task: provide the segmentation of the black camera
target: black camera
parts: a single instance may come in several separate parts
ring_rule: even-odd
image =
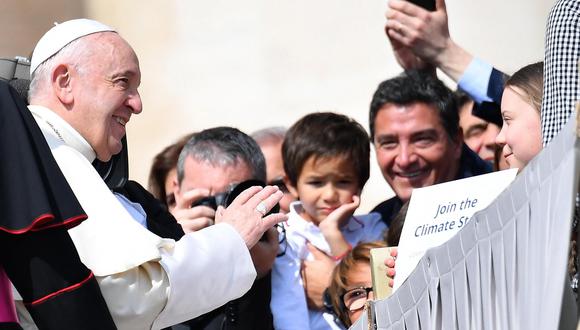
[[[219,205],[227,208],[239,194],[250,187],[255,186],[265,187],[267,185],[265,183],[259,180],[251,179],[253,180],[248,180],[235,184],[231,185],[229,189],[224,192],[214,195],[205,197],[196,201],[192,203],[191,207],[200,206],[206,206],[216,210]],[[275,213],[279,212],[279,204],[276,204],[267,214]]]

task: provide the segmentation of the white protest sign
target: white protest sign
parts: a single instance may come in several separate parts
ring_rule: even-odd
[[[399,242],[395,276],[393,289],[396,290],[412,272],[427,249],[440,245],[455,235],[469,220],[474,213],[488,206],[513,180],[517,173],[517,168],[501,171],[421,188],[414,189],[411,196],[407,213]]]

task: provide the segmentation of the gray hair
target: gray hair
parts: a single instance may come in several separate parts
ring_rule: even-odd
[[[252,179],[257,179],[266,182],[266,166],[265,159],[257,143],[249,136],[235,128],[229,127],[217,127],[215,128],[207,129],[194,134],[186,144],[180,153],[177,165],[177,173],[179,185],[183,181],[185,160],[190,157],[198,161],[203,161],[208,162],[214,166],[224,167],[237,165],[240,161],[245,163],[250,169],[252,173]]]
[[[64,63],[66,63],[74,67],[80,74],[84,74],[86,70],[85,64],[89,56],[93,53],[95,48],[94,44],[98,44],[99,43],[89,42],[87,37],[92,36],[97,34],[93,34],[73,40],[52,56],[38,66],[35,71],[31,73],[31,81],[28,96],[29,101],[42,94],[42,91],[46,90],[46,84],[50,82],[52,73],[57,65]]]
[[[254,132],[250,135],[260,146],[264,144],[278,142],[283,142],[285,136],[287,131],[287,127],[278,126],[273,127],[269,127],[258,130]]]

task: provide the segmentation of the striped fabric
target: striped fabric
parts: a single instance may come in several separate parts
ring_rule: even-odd
[[[548,144],[575,111],[576,102],[580,99],[580,91],[578,83],[578,61],[580,57],[580,0],[558,0],[549,14],[546,32],[545,46],[544,81],[544,92],[541,111],[543,142],[544,146]]]

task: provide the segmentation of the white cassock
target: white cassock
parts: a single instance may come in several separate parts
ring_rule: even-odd
[[[38,106],[29,106],[51,149],[52,153],[65,177],[89,218],[69,232],[82,261],[95,275],[114,321],[118,329],[161,329],[197,317],[241,296],[249,290],[257,274],[245,243],[238,233],[229,224],[218,224],[194,233],[187,234],[178,241],[163,239],[150,232],[133,219],[109,189],[91,164],[95,157],[95,153],[86,140],[65,121],[49,109]]]

